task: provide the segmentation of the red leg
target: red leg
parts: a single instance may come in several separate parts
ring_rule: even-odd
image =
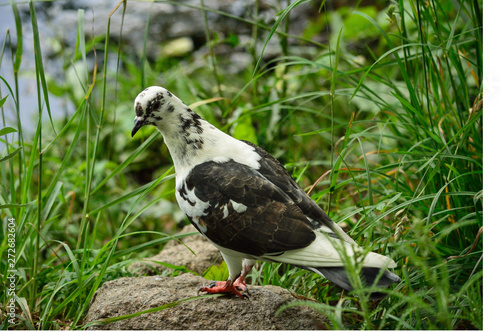
[[[245,277],[246,276],[242,275],[235,280],[233,284],[234,286],[235,287],[243,292],[248,292],[248,288],[245,281]]]
[[[236,280],[218,281],[214,282],[208,286],[203,286],[199,288],[198,292],[205,292],[210,294],[231,293],[235,294],[241,298],[248,297],[249,293],[248,288],[245,282],[245,278],[248,273],[252,270],[255,261],[245,259],[243,263],[243,269],[240,275]],[[245,294],[240,293],[244,292]]]
[[[240,282],[237,286],[236,282],[232,282],[231,280],[226,280],[228,281],[218,281],[213,283],[207,287],[208,286],[203,286],[199,288],[198,292],[205,292],[210,294],[231,293],[235,294],[236,295],[241,298],[242,298],[246,297],[236,288],[242,283]]]
[[[241,290],[241,291],[246,292],[249,296],[250,294],[248,288],[246,284],[245,279],[247,275],[252,269],[255,262],[251,260],[244,260],[243,265],[243,270],[242,270],[240,275],[234,282],[234,286]]]

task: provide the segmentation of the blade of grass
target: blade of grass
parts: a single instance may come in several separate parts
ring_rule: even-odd
[[[33,32],[33,36],[35,55],[35,63],[36,67],[37,79],[39,82],[39,87],[43,90],[39,95],[43,95],[44,104],[48,114],[49,118],[54,134],[56,134],[56,132],[52,117],[50,106],[49,95],[45,75],[43,64],[43,56],[41,50],[39,33],[37,17],[34,2],[34,0],[30,0],[29,3],[30,13]],[[42,105],[40,104],[39,108],[42,109]]]
[[[276,20],[276,21],[271,28],[264,42],[261,53],[258,59],[253,72],[252,76],[255,76],[258,70],[259,70],[260,64],[263,58],[265,50],[268,44],[272,37],[276,32],[281,23],[288,15],[291,10],[303,3],[310,1],[311,0],[296,0],[291,4],[284,9]]]
[[[90,195],[94,194],[104,185],[112,178],[118,174],[139,156],[143,152],[157,139],[159,135],[159,131],[157,131],[150,136],[149,136],[147,140],[145,141],[138,147],[119,165],[104,179],[94,188]]]

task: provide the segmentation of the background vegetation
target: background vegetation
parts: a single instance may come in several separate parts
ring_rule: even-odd
[[[46,76],[34,1],[29,3],[36,69],[31,78],[36,79],[38,113],[33,134],[28,134],[19,114],[23,111],[23,93],[19,86],[19,76],[23,71],[23,27],[17,4],[11,3],[16,22],[16,31],[6,31],[1,51],[0,65],[11,67],[14,79],[1,81],[2,123],[0,137],[2,144],[0,167],[1,246],[0,285],[4,290],[9,275],[7,218],[16,218],[15,249],[17,319],[15,329],[80,329],[91,298],[100,285],[106,281],[129,275],[127,265],[157,252],[186,221],[176,213],[173,192],[175,175],[168,152],[153,127],[142,129],[134,139],[129,138],[133,119],[133,99],[144,87],[161,84],[189,104],[206,101],[195,109],[208,120],[234,136],[255,142],[278,158],[305,189],[360,245],[394,258],[398,264],[395,272],[403,278],[382,301],[371,302],[362,294],[347,294],[311,272],[275,264],[262,264],[249,276],[251,283],[280,285],[318,302],[306,302],[327,316],[333,329],[482,329],[482,173],[482,2],[477,0],[358,2],[354,7],[334,6],[329,1],[312,1],[315,13],[299,36],[289,34],[290,12],[300,11],[308,0],[276,4],[276,23],[271,26],[262,23],[257,6],[250,7],[251,16],[240,23],[252,28],[253,40],[243,45],[233,33],[206,29],[206,56],[196,58],[192,53],[155,58],[132,55],[121,42],[110,38],[110,24],[125,24],[126,2],[120,2],[108,21],[108,30],[87,37],[84,33],[83,13],[79,11],[77,42],[61,52],[66,72],[85,66],[78,83]],[[252,64],[242,73],[227,72],[228,60],[216,51],[222,46],[242,50],[253,57]],[[51,95],[72,101],[75,111],[63,118],[51,117]],[[273,36],[279,40],[279,54],[270,58],[262,51]],[[0,292],[2,328],[9,327],[6,314],[7,293]],[[16,123],[6,125],[6,114],[15,115]],[[295,51],[307,45],[308,55]],[[109,57],[118,58],[118,64],[110,65]]]

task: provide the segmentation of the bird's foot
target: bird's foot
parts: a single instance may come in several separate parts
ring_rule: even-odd
[[[236,288],[249,295],[250,295],[248,288],[244,279],[245,279],[244,277],[240,276],[235,280],[233,284]]]
[[[198,289],[198,293],[201,292],[205,292],[209,294],[223,294],[232,293],[243,299],[250,297],[245,293],[243,294],[242,292],[249,292],[245,282],[238,279],[233,282],[229,280],[227,281],[216,281],[212,282],[209,286],[203,286]]]

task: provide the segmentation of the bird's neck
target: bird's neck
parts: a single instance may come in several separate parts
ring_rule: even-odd
[[[157,128],[164,137],[164,141],[172,157],[177,177],[183,177],[196,165],[209,161],[224,162],[231,159],[257,169],[260,167],[259,161],[260,157],[253,147],[226,134],[215,127],[203,119],[198,115],[186,107],[186,111],[178,114],[175,114],[167,120],[158,121]]]
[[[206,143],[205,137],[207,132],[211,130],[209,123],[202,119],[195,112],[191,111],[180,114],[176,114],[168,118],[157,123],[157,128],[162,135],[172,157],[176,169],[181,169],[189,164],[204,150]]]
[[[203,119],[187,107],[185,111],[174,114],[166,120],[162,120],[157,124],[157,128],[164,137],[164,141],[168,148],[173,160],[177,174],[187,171],[197,164],[213,159],[219,153],[215,147],[221,147],[220,140],[225,141],[225,145],[232,143],[235,139],[227,135]]]

